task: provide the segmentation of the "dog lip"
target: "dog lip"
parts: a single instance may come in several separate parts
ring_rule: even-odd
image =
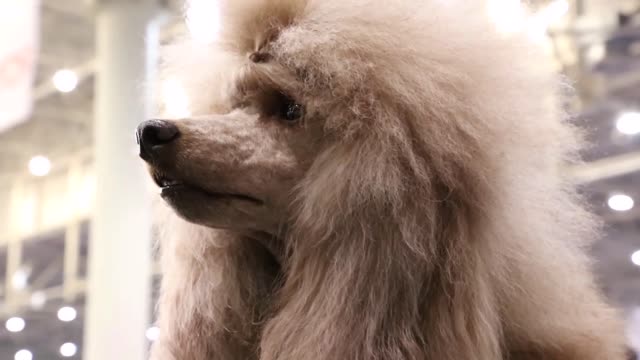
[[[257,205],[262,205],[265,203],[260,200],[250,196],[246,195],[229,193],[223,193],[211,192],[199,187],[190,185],[180,182],[176,182],[172,184],[167,186],[161,187],[161,197],[165,199],[170,198],[174,196],[179,196],[179,192],[189,191],[193,191],[201,193],[205,195],[210,198],[214,198],[218,199],[223,198],[233,198],[253,203]]]
[[[160,187],[163,188],[167,188],[169,187],[182,185],[182,183],[180,181],[171,179],[166,179],[166,178],[160,180]]]
[[[196,191],[213,198],[234,198],[250,202],[259,205],[263,205],[264,202],[254,197],[248,195],[232,193],[214,192],[208,190],[201,187],[190,184],[172,177],[157,169],[152,170],[152,177],[154,181],[161,190],[161,195],[163,198],[173,196],[177,196],[180,191]]]
[[[156,171],[154,171],[152,176],[155,183],[162,189],[183,184],[184,183],[167,175],[163,173]]]

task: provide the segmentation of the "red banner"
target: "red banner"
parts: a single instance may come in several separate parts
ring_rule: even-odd
[[[39,34],[39,22],[40,0],[0,0],[0,131],[5,130],[28,118],[31,114],[33,103],[33,84],[38,50]]]

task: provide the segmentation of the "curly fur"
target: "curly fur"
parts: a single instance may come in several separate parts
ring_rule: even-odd
[[[190,93],[192,105],[200,111],[222,111],[243,71],[238,64],[267,43],[274,61],[291,71],[286,75],[263,70],[262,78],[283,82],[306,100],[309,114],[325,120],[320,131],[324,144],[297,185],[287,220],[278,239],[266,241],[231,230],[216,230],[187,222],[167,211],[159,218],[164,276],[159,310],[161,335],[153,350],[153,360],[322,360],[326,359],[381,360],[420,359],[447,360],[478,359],[551,360],[624,359],[623,338],[616,312],[607,305],[595,287],[584,248],[597,236],[597,225],[560,171],[562,164],[575,161],[582,142],[560,109],[561,84],[539,51],[522,39],[504,39],[485,21],[484,10],[477,1],[273,0],[237,0],[223,2],[224,22],[220,42],[206,47],[186,40],[172,46],[166,51],[165,74],[179,77]]]

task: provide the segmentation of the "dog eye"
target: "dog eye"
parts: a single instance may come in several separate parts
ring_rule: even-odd
[[[302,105],[295,103],[291,103],[287,105],[287,108],[283,118],[288,121],[296,121],[300,119],[302,117],[303,113],[303,109]]]
[[[304,107],[300,104],[297,103],[291,99],[286,99],[282,104],[279,116],[280,118],[289,123],[293,123],[296,122],[302,118],[304,114]]]

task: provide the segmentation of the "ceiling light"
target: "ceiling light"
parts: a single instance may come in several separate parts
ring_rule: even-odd
[[[529,38],[534,42],[539,43],[543,43],[547,39],[548,35],[548,26],[543,20],[533,17],[528,25],[527,30],[527,34]]]
[[[76,73],[70,70],[63,69],[65,70],[60,70],[55,73],[52,80],[55,87],[58,91],[65,93],[71,92],[77,87],[78,83],[78,77]]]
[[[219,0],[190,0],[186,14],[186,23],[191,34],[195,40],[204,43],[210,43],[216,40],[219,35],[221,27],[221,17]]]
[[[532,40],[539,43],[545,41],[548,36],[548,28],[560,20],[567,14],[570,7],[567,0],[555,0],[531,16],[527,25],[527,34]]]
[[[608,200],[608,205],[612,210],[622,212],[631,210],[634,206],[634,200],[630,196],[621,194],[611,196]]]
[[[570,7],[568,0],[554,0],[546,7],[542,10],[546,19],[550,23],[554,22],[560,19],[565,16],[568,12]]]
[[[640,266],[640,250],[636,251],[632,254],[631,259],[634,264],[638,266]]]
[[[487,6],[488,14],[490,18],[495,24],[499,31],[506,34],[516,33],[522,29],[525,18],[525,10],[522,5],[520,0],[489,0]]]
[[[626,112],[621,114],[618,119],[616,123],[616,127],[619,132],[623,134],[630,135],[635,135],[640,133],[640,112]]]
[[[57,315],[59,320],[65,322],[70,322],[76,319],[77,315],[77,314],[76,310],[72,307],[63,307],[58,310],[58,311]]]
[[[38,310],[43,308],[46,303],[47,299],[47,297],[45,293],[41,291],[37,291],[32,294],[30,298],[30,304],[32,308]]]
[[[587,58],[590,63],[594,64],[603,60],[603,59],[606,55],[606,48],[604,44],[602,43],[598,43],[591,45],[588,49],[586,55]]]
[[[174,118],[185,118],[191,115],[189,108],[189,100],[185,91],[181,83],[176,78],[169,78],[162,83],[162,96],[165,107],[166,116]]]
[[[14,289],[21,290],[25,289],[28,285],[28,281],[31,271],[31,269],[27,267],[21,267],[15,271],[11,278],[11,283]]]
[[[50,161],[48,158],[39,155],[32,158],[29,162],[28,167],[31,174],[38,177],[42,177],[48,175],[50,171],[52,166]]]
[[[9,319],[8,319],[5,324],[6,329],[10,332],[15,333],[23,331],[25,327],[25,320],[19,317],[13,317]]]
[[[59,350],[61,355],[64,357],[73,357],[77,352],[77,346],[73,343],[66,343],[61,346]]]
[[[150,341],[155,341],[159,338],[160,330],[158,327],[154,326],[155,327],[150,327],[146,332],[146,338]]]
[[[15,353],[14,360],[31,360],[33,359],[33,355],[32,354],[29,350],[23,349],[24,350],[19,350],[19,351]]]

